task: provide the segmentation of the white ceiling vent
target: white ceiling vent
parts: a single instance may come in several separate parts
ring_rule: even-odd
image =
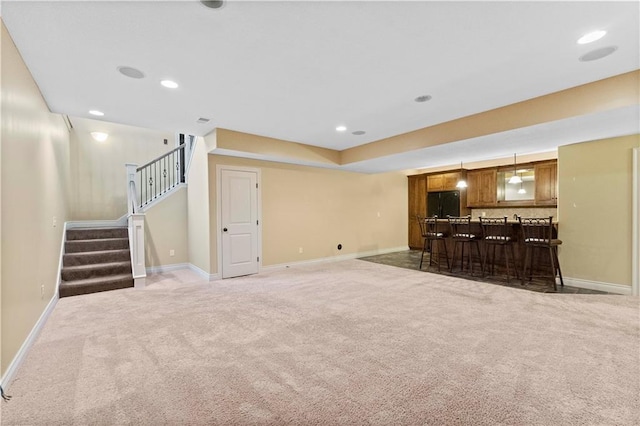
[[[591,51],[581,56],[579,60],[584,62],[597,60],[605,57],[613,53],[617,50],[617,46],[608,46]]]
[[[204,118],[200,117],[202,118],[199,118],[196,122],[200,124],[205,124],[209,122],[210,120],[211,119]]]

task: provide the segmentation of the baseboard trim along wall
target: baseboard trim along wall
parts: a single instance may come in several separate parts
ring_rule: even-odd
[[[5,391],[7,391],[16,373],[26,358],[29,351],[54,309],[59,299],[57,290],[48,304],[17,353],[9,365],[4,376],[0,379],[0,384]]]
[[[393,248],[372,250],[364,252],[359,252],[322,258],[306,260],[304,261],[291,262],[267,266],[263,266],[260,268],[260,272],[266,272],[274,270],[284,269],[296,266],[310,265],[313,264],[330,262],[341,261],[354,259],[362,257],[385,254],[409,250],[409,246],[402,246]]]
[[[626,295],[632,295],[632,290],[631,286],[587,280],[577,278],[563,277],[564,284],[568,286],[600,291],[617,294]]]
[[[159,265],[161,266],[147,267],[146,270],[147,274],[151,274],[164,273],[179,270],[185,269],[189,269],[196,273],[204,279],[209,281],[213,281],[219,279],[218,274],[210,274],[206,272],[198,267],[190,263],[179,263],[181,264]]]

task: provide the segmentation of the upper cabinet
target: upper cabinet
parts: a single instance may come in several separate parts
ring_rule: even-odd
[[[461,176],[461,172],[448,172],[450,173],[436,174],[427,176],[427,191],[430,192],[446,191],[451,190],[457,190],[456,186]]]
[[[497,168],[492,168],[490,169],[485,169],[469,171],[467,173],[467,207],[487,207],[496,206],[497,202]]]
[[[535,201],[536,205],[557,205],[557,162],[552,162],[540,163],[535,165]]]

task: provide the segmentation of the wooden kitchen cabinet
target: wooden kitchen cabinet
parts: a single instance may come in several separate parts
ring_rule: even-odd
[[[557,205],[557,162],[549,162],[547,163],[543,163],[535,164],[534,168],[535,170],[535,205]]]
[[[470,171],[467,172],[467,207],[480,207],[495,206],[497,203],[497,171],[496,167],[491,169],[485,169]]]
[[[461,176],[460,172],[448,172],[450,173],[445,173],[430,175],[427,176],[427,192],[437,192],[442,191],[457,190],[456,186]]]
[[[417,249],[422,249],[423,241],[419,225],[416,218],[417,215],[426,216],[427,209],[426,206],[427,184],[427,177],[423,175],[408,176],[408,244],[410,248]]]

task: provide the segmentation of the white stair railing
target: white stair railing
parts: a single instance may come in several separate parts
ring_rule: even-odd
[[[145,231],[145,214],[139,211],[139,200],[137,196],[138,192],[136,188],[136,176],[138,167],[137,164],[126,164],[127,178],[127,205],[128,229],[130,253],[134,286],[136,288],[144,288],[146,280],[145,241],[144,235]]]

